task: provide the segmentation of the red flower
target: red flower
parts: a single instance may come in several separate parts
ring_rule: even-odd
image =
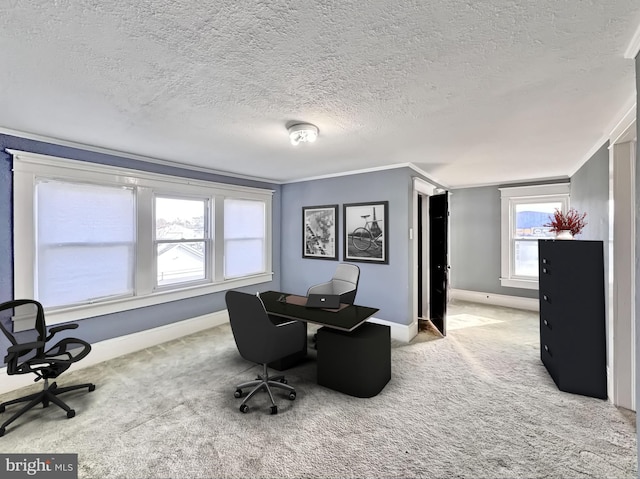
[[[550,228],[550,231],[557,233],[562,230],[570,230],[572,235],[576,235],[579,234],[587,223],[584,220],[586,216],[586,212],[581,214],[573,208],[570,209],[565,213],[556,208],[553,217],[549,216],[550,222],[542,225]]]

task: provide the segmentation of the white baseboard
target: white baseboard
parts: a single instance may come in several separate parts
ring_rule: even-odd
[[[94,343],[90,354],[85,358],[72,366],[69,371],[82,369],[110,359],[134,352],[169,341],[223,324],[230,321],[226,310],[216,312],[151,329]],[[34,376],[30,374],[8,376],[4,368],[0,368],[0,375],[2,379],[0,386],[0,394],[15,390],[33,383]]]
[[[456,289],[450,289],[449,294],[450,298],[477,303],[481,303],[534,311],[539,311],[539,300],[535,298],[526,298],[514,296],[480,292]]]
[[[404,325],[393,322],[386,320],[371,317],[366,321],[373,323],[389,326],[390,330],[391,338],[407,343],[411,341],[417,334],[418,330],[418,325],[417,321],[409,325]]]

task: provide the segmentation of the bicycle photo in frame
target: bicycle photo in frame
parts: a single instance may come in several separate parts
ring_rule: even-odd
[[[303,237],[302,254],[303,258],[335,260],[338,260],[337,235],[338,211],[338,204],[332,205],[305,207],[302,208],[303,218]]]
[[[343,234],[343,253],[344,261],[377,263],[388,264],[388,243],[387,239],[388,217],[388,201],[350,204],[343,204],[343,219],[344,223]]]

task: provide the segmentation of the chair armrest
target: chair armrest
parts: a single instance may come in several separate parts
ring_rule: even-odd
[[[49,328],[49,333],[47,337],[46,336],[46,341],[48,341],[56,334],[61,331],[70,329],[74,329],[78,328],[78,324],[76,323],[72,323],[70,324],[66,324]]]
[[[25,351],[30,350],[34,350],[45,346],[45,341],[37,341],[33,342],[20,344],[10,346],[7,350],[8,353],[13,353]]]
[[[276,324],[275,323],[276,327],[280,327],[287,326],[294,323],[298,323],[300,321],[296,320],[293,320],[285,322]]]

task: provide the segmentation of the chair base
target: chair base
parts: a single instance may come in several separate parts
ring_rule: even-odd
[[[243,396],[242,388],[253,388],[247,395],[242,402],[239,408],[241,412],[246,413],[249,409],[247,403],[259,390],[266,390],[269,396],[271,403],[271,414],[277,414],[278,410],[274,400],[271,388],[278,388],[289,392],[288,398],[293,401],[296,397],[296,393],[295,388],[286,384],[286,380],[283,375],[269,376],[268,371],[267,364],[263,364],[263,374],[258,376],[256,380],[245,382],[236,386],[236,390],[234,395],[237,399]]]
[[[51,402],[67,412],[67,417],[71,418],[75,416],[75,411],[68,406],[68,405],[56,396],[71,391],[87,388],[89,392],[95,390],[95,385],[91,383],[80,384],[58,388],[55,381],[49,386],[48,381],[45,379],[43,390],[37,393],[12,400],[0,404],[0,413],[4,412],[7,406],[27,402],[22,408],[0,426],[0,437],[4,435],[6,431],[6,427],[32,408],[41,403],[45,409]]]

